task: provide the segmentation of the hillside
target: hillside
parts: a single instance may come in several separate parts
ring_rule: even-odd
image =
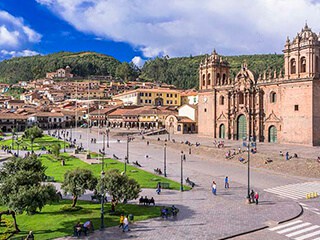
[[[175,85],[179,88],[185,89],[190,88],[198,88],[198,69],[200,62],[205,58],[205,54],[200,56],[195,56],[176,58],[171,58],[167,57],[148,60],[143,67],[141,73],[140,77],[146,81],[156,81]],[[277,54],[265,54],[261,55],[252,55],[230,56],[227,57],[230,67],[231,77],[234,77],[240,69],[242,63],[246,61],[250,70],[254,73],[256,77],[265,70],[269,69],[278,71],[283,68],[284,62],[283,55]]]
[[[45,77],[46,72],[52,72],[60,68],[65,68],[68,64],[71,68],[73,74],[84,77],[91,75],[110,75],[115,76],[116,69],[121,63],[113,57],[102,54],[91,52],[80,52],[78,53],[66,52],[57,53],[41,56],[22,57],[14,58],[0,62],[0,82],[12,83]]]

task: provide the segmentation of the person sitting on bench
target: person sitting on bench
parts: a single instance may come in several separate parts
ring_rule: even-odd
[[[89,231],[92,232],[94,231],[94,227],[92,222],[93,221],[90,220],[86,221],[83,225],[85,235],[87,235],[88,230]]]

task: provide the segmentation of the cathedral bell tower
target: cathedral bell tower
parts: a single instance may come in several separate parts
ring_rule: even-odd
[[[312,32],[311,27],[310,29],[306,23],[304,27],[296,36],[291,43],[288,37],[285,46],[284,52],[285,68],[285,79],[315,78],[319,78],[320,76],[319,66],[320,48],[320,44],[319,39],[316,33]]]
[[[218,85],[224,85],[228,84],[229,78],[230,73],[229,72],[230,67],[227,61],[222,59],[222,57],[217,54],[215,50],[214,50],[210,56],[205,56],[207,57],[203,60],[205,61],[201,61],[199,69],[199,90],[213,90],[214,87]]]

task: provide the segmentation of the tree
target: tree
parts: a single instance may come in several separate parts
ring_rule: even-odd
[[[106,176],[102,179],[100,179],[98,184],[97,187],[97,191],[102,188],[101,187],[102,182],[104,187],[106,193],[107,192],[111,195],[113,200],[112,209],[114,212],[114,208],[116,204],[120,201],[127,200],[125,201],[130,200],[138,198],[141,191],[140,185],[133,179],[124,174],[120,174],[120,172],[116,169],[112,169],[106,173]]]
[[[54,144],[51,149],[53,155],[54,155],[58,160],[60,155],[61,145],[59,144]]]
[[[8,210],[0,212],[0,223],[2,214],[12,215],[16,232],[20,232],[16,220],[16,213],[22,214],[25,210],[29,214],[35,214],[38,208],[41,211],[46,204],[58,200],[55,187],[50,184],[42,185],[41,183],[45,176],[45,168],[35,155],[32,155],[27,158],[18,158],[14,157],[5,163],[0,171],[0,204],[6,206]]]
[[[73,207],[75,207],[77,202],[78,198],[85,193],[86,190],[94,190],[97,184],[97,179],[96,179],[91,171],[86,169],[81,169],[77,168],[77,169],[71,171],[71,170],[67,171],[64,176],[64,181],[60,187],[64,190],[65,194],[70,193],[72,194],[73,198],[72,208]]]
[[[119,65],[116,69],[116,77],[118,77],[126,81],[128,81],[129,77],[131,73],[131,69],[129,64],[127,62],[123,62],[123,63]]]
[[[39,138],[43,136],[43,132],[42,129],[37,126],[33,126],[33,127],[26,129],[24,133],[23,138],[29,139],[31,143],[31,150],[33,153],[33,144],[36,138]]]

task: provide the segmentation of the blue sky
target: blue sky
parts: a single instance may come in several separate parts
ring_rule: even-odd
[[[121,61],[132,61],[141,64],[141,60],[166,55],[171,57],[195,55],[209,53],[215,48],[220,53],[224,55],[230,55],[262,53],[281,53],[286,37],[292,38],[299,32],[307,20],[310,27],[318,33],[320,29],[320,5],[318,0],[230,0],[226,1],[214,0],[71,0],[0,0],[0,59],[38,54],[46,54],[61,51],[95,51],[113,56]]]

